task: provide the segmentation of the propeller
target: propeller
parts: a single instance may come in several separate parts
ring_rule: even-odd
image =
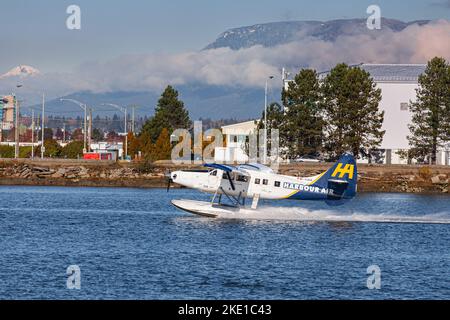
[[[168,173],[167,171],[165,175],[167,182],[167,192],[169,192],[171,185],[171,184],[173,181],[171,176],[171,172],[169,169]]]

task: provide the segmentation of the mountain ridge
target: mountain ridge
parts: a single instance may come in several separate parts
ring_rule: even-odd
[[[335,19],[337,20],[323,21],[309,20],[285,21],[257,24],[229,29],[219,35],[215,41],[207,45],[203,50],[223,48],[229,48],[233,50],[237,50],[257,45],[261,45],[265,47],[270,47],[298,40],[302,37],[312,37],[327,41],[334,41],[340,36],[346,34],[350,35],[373,32],[373,30],[369,30],[366,25],[366,19]],[[380,33],[389,30],[396,32],[402,31],[409,26],[416,24],[423,25],[430,23],[430,20],[420,20],[405,22],[395,19],[382,18],[382,30],[374,30]]]

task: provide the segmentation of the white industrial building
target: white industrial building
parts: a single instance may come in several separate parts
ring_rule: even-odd
[[[409,103],[416,101],[416,90],[418,87],[418,76],[424,72],[426,68],[426,64],[363,64],[358,66],[370,73],[377,85],[382,90],[382,98],[379,108],[385,112],[383,128],[386,132],[380,148],[383,154],[385,164],[406,164],[407,160],[401,159],[397,152],[401,150],[409,150],[409,145],[407,137],[410,133],[408,126],[411,122],[411,114],[409,110]],[[247,159],[243,150],[245,150],[245,142],[249,134],[255,131],[256,125],[254,121],[245,122],[223,127],[223,133],[226,137],[227,145],[216,154],[216,159],[221,160],[243,162]],[[439,151],[438,156],[437,163],[441,165],[450,165],[450,144],[444,149]],[[284,87],[287,88],[291,80],[285,79],[283,70]],[[319,75],[324,78],[327,73],[323,73]]]
[[[245,146],[248,139],[250,135],[256,132],[257,126],[257,122],[253,120],[240,123],[224,126],[222,128],[222,133],[225,137],[225,147],[217,148],[215,150],[215,160],[218,162],[236,162],[243,163],[247,162],[249,158],[245,151]]]

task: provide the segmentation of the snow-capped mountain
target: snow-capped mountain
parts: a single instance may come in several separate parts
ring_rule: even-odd
[[[40,74],[39,70],[33,67],[25,65],[21,65],[12,69],[4,74],[0,76],[0,79],[12,77],[19,77],[34,76]]]
[[[374,34],[366,27],[366,19],[340,19],[342,20],[322,21],[290,21],[267,23],[231,29],[226,31],[219,36],[215,41],[204,48],[204,50],[222,48],[227,47],[236,50],[247,48],[257,45],[261,45],[265,47],[271,47],[299,40],[306,37],[310,37],[326,41],[330,41],[334,42],[341,35]],[[394,32],[398,32],[403,30],[413,24],[423,25],[431,22],[426,20],[407,22],[391,19],[382,18],[382,29],[377,33]]]

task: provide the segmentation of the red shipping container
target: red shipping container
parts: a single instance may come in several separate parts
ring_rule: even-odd
[[[83,159],[88,160],[100,160],[100,154],[96,153],[88,153],[83,155]]]

